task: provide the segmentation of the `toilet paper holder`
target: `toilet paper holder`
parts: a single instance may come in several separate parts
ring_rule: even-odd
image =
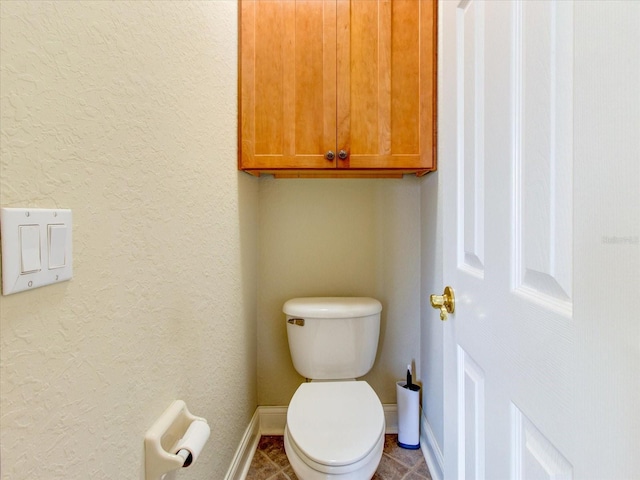
[[[207,423],[206,419],[192,415],[183,400],[175,400],[156,421],[146,433],[144,438],[145,450],[145,480],[159,480],[164,474],[188,465],[183,457],[177,454],[176,447],[193,422],[202,422]],[[208,439],[208,432],[202,442],[204,443]],[[208,430],[208,426],[204,427]]]

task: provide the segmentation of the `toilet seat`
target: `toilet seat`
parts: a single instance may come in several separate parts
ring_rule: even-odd
[[[287,434],[290,447],[305,464],[314,470],[332,475],[338,475],[358,469],[376,459],[376,467],[383,449],[385,422],[381,401],[366,381],[333,381],[304,383],[296,391],[289,405],[287,416]]]

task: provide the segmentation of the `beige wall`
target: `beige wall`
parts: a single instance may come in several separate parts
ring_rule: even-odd
[[[174,398],[184,398],[193,413],[209,418],[213,434],[199,462],[178,478],[222,479],[256,406],[255,281],[258,180],[236,171],[236,81],[237,8],[235,0],[208,2],[161,1],[0,2],[1,202],[2,206],[67,207],[74,211],[74,276],[73,281],[1,298],[1,470],[3,479],[142,479],[144,433]]]
[[[420,179],[407,177],[402,180],[307,180],[297,179],[287,180],[261,179],[259,196],[260,208],[258,306],[258,402],[262,405],[287,405],[297,386],[304,380],[293,369],[288,348],[282,304],[289,298],[300,296],[373,296],[383,303],[381,334],[376,362],[371,372],[365,377],[372,385],[384,403],[395,403],[395,381],[404,377],[407,363],[414,362],[419,370],[420,342]]]

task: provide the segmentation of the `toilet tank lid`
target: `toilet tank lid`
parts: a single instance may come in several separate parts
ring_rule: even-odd
[[[382,309],[382,305],[378,300],[367,297],[306,297],[290,299],[283,305],[283,311],[286,315],[307,318],[356,318],[380,313]]]

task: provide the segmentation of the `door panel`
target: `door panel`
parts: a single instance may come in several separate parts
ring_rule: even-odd
[[[454,332],[452,351],[457,351],[458,370],[483,372],[483,394],[486,418],[476,412],[472,418],[485,418],[485,427],[473,445],[485,445],[480,459],[480,449],[469,450],[469,421],[459,414],[458,439],[457,478],[469,478],[471,466],[475,478],[508,478],[511,469],[510,458],[515,448],[511,433],[510,404],[517,399],[535,419],[536,410],[544,421],[564,414],[562,402],[556,403],[563,393],[563,387],[551,388],[547,381],[551,370],[556,379],[568,378],[567,357],[570,334],[566,317],[551,310],[538,310],[540,292],[514,288],[516,269],[514,259],[525,264],[519,242],[528,247],[529,259],[543,258],[551,249],[549,220],[555,217],[557,203],[547,202],[551,190],[541,177],[552,178],[549,168],[535,169],[535,161],[542,146],[538,143],[520,144],[516,135],[519,126],[548,133],[553,128],[547,111],[540,107],[542,92],[550,98],[549,78],[549,69],[533,69],[529,75],[522,73],[514,38],[520,35],[521,4],[470,0],[458,3],[455,13],[456,43],[456,166],[455,181],[444,198],[450,199],[456,225],[451,260],[445,263],[445,276],[449,274],[460,297],[460,322],[457,318],[450,325]],[[551,49],[530,41],[522,50],[524,58],[534,48],[537,66]],[[523,78],[539,95],[530,101],[522,100],[523,89],[514,88],[516,80]],[[534,106],[526,121],[519,122],[516,112],[523,103]],[[470,385],[459,381],[456,395],[467,403]],[[548,31],[547,17],[542,15],[532,20],[538,32]],[[516,235],[522,224],[532,225],[530,235]],[[519,158],[529,158],[529,169],[517,169]],[[566,237],[571,224],[561,224],[556,228]],[[532,177],[522,179],[523,171]],[[522,202],[524,190],[529,195]],[[484,471],[474,467],[483,464]],[[547,148],[543,153],[548,162]],[[571,190],[564,192],[570,199]]]
[[[569,2],[517,2],[514,9],[513,44],[513,65],[514,170],[513,213],[514,243],[512,247],[514,257],[513,288],[530,300],[571,315],[572,279],[572,198],[573,134],[572,128],[573,76],[573,4]]]
[[[459,472],[460,478],[464,478],[469,480],[484,479],[485,475],[484,463],[485,459],[485,393],[484,389],[485,381],[484,372],[462,348],[458,346],[457,362],[458,366],[458,390],[459,394],[458,409],[458,429],[460,441],[458,455]]]
[[[479,1],[441,1],[442,19],[441,137],[443,221],[443,282],[456,288],[456,311],[444,324],[444,471],[446,479],[634,478],[640,470],[639,450],[640,354],[640,240],[640,169],[638,159],[640,152],[640,32],[640,2]]]
[[[332,34],[324,29],[334,30],[331,24],[335,22],[335,15],[330,15],[330,22],[325,25],[328,7],[321,2],[297,0],[295,10],[295,27],[292,31],[290,43],[294,46],[294,58],[291,75],[295,82],[291,93],[294,103],[290,112],[294,113],[290,126],[290,132],[295,132],[295,153],[305,155],[323,153],[334,148],[325,148],[335,144],[335,123],[329,122],[322,113],[327,106],[330,112],[335,112],[335,89],[328,84],[335,83],[335,57],[326,49],[325,34]],[[331,94],[325,95],[326,88]],[[334,42],[330,42],[332,48]]]
[[[241,2],[241,88],[240,123],[242,143],[242,168],[335,168],[335,162],[324,159],[325,152],[336,149],[336,0],[298,0],[289,2],[264,0]]]
[[[519,409],[516,405],[512,404],[511,409],[512,439],[512,456],[511,461],[512,467],[511,478],[515,480],[535,479],[562,480],[572,480],[572,466],[555,448],[552,444]]]
[[[400,0],[352,1],[338,0],[338,148],[351,152],[347,160],[338,162],[338,168],[431,168],[433,164],[435,98],[433,94],[436,17],[435,3],[431,1]]]
[[[458,105],[457,135],[459,140],[457,178],[458,191],[457,212],[458,223],[457,266],[480,278],[484,276],[484,249],[485,225],[484,216],[485,194],[484,169],[484,2],[470,1],[457,11],[457,27],[460,40],[456,54],[458,95],[461,100]]]

